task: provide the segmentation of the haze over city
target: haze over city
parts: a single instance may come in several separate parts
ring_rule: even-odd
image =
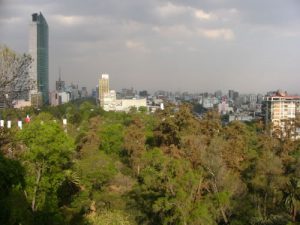
[[[110,73],[111,85],[116,89],[124,87],[133,87],[139,90],[145,89],[152,91],[160,89],[175,91],[187,91],[194,92],[235,89],[241,92],[265,92],[280,88],[292,93],[299,93],[300,26],[300,2],[293,0],[282,1],[278,0],[255,1],[219,0],[185,1],[141,0],[119,1],[114,0],[96,1],[41,1],[1,0],[0,5],[0,42],[20,53],[28,53],[29,25],[32,13],[42,12],[49,25],[49,65],[50,89],[54,88],[54,81],[58,79],[60,66],[63,80],[91,88],[95,87],[101,73]]]

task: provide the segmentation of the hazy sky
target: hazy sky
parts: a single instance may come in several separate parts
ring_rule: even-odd
[[[161,89],[167,90],[196,92],[233,89],[243,92],[264,92],[281,88],[293,93],[300,93],[300,0],[294,0],[133,0],[0,0],[0,42],[19,52],[28,52],[29,25],[32,12],[42,12],[49,24],[50,58],[50,81],[52,89],[61,66],[63,80],[92,88],[96,86],[101,73],[110,73],[110,87],[117,90],[123,87],[132,87],[138,90],[146,89],[150,91]]]

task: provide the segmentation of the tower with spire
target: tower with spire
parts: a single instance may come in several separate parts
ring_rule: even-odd
[[[56,81],[56,91],[61,92],[65,91],[65,81],[61,80],[61,70],[59,67],[59,79],[60,80]]]

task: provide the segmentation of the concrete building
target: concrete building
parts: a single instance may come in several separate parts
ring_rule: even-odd
[[[222,102],[218,104],[218,111],[221,115],[225,115],[231,113],[233,113],[233,108],[231,107],[229,107],[229,105],[226,101],[222,101]]]
[[[81,90],[81,98],[87,98],[88,96],[88,94],[87,87],[82,87]]]
[[[222,96],[222,91],[221,90],[217,90],[216,92],[215,90],[214,96],[218,98],[221,98]]]
[[[285,92],[278,91],[271,93],[265,97],[264,103],[264,107],[265,122],[267,125],[271,123],[271,130],[272,134],[275,134],[280,137],[288,135],[292,135],[292,136],[297,138],[299,137],[299,133],[295,131],[299,130],[295,122],[299,118],[300,112],[300,96],[290,96]]]
[[[56,91],[61,92],[65,91],[65,81],[61,80],[61,76],[59,76],[59,80],[57,81],[56,82]]]
[[[147,107],[147,102],[146,98],[142,98],[144,99],[124,99],[116,100],[116,111],[122,111],[129,112],[131,108],[134,108],[139,109],[141,107]]]
[[[239,96],[239,92],[233,90],[229,90],[228,93],[228,97],[230,100],[237,101],[237,100]]]
[[[229,122],[236,121],[250,122],[251,121],[254,119],[253,116],[252,116],[245,114],[238,114],[234,115],[229,115]]]
[[[121,98],[123,99],[117,99],[117,95],[115,90],[109,90],[109,75],[107,74],[102,74],[101,78],[99,81],[99,95],[100,107],[101,107],[106,111],[122,111],[129,112],[132,107],[134,107],[138,109],[140,107],[147,107],[147,100],[146,98],[140,99],[135,98],[129,99],[125,98],[127,99]]]
[[[218,98],[214,97],[207,97],[205,98],[206,97],[202,98],[202,103],[199,104],[202,104],[203,107],[207,109],[213,108],[215,105],[219,104],[220,100]]]
[[[116,96],[116,92],[113,90],[112,90],[108,93],[104,94],[103,103],[103,109],[106,111],[120,111],[129,112],[131,108],[135,108],[138,109],[141,107],[147,107],[147,100],[146,98],[138,99],[117,99]]]
[[[14,106],[14,108],[18,108],[21,109],[19,108],[30,107],[31,106],[31,102],[29,101],[25,101],[27,100],[19,99],[21,100],[16,100]]]
[[[116,92],[114,90],[110,90],[112,91],[109,91],[109,93],[104,93],[103,96],[103,103],[102,101],[103,106],[102,106],[105,111],[116,111]]]
[[[70,93],[66,92],[54,91],[52,92],[51,92],[50,96],[51,104],[52,106],[56,106],[59,105],[64,104],[70,101]]]
[[[107,74],[102,74],[101,77],[101,79],[99,79],[99,96],[100,106],[103,107],[104,107],[104,96],[108,94],[109,94],[109,75]]]
[[[34,86],[30,93],[30,98],[34,98],[32,102],[36,102],[35,100],[41,98],[43,104],[47,104],[49,101],[49,70],[48,66],[49,62],[48,57],[48,43],[49,39],[48,30],[48,26],[47,22],[42,13],[33,13],[32,16],[32,20],[30,24],[29,45],[29,53],[33,60],[29,73],[31,78],[34,82]]]
[[[80,98],[81,96],[79,88],[78,90],[78,85],[72,84],[68,86],[66,86],[65,91],[66,92],[70,94],[70,100],[75,100]]]

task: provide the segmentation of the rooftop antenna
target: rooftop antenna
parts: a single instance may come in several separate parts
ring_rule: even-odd
[[[59,81],[61,81],[61,67],[59,67]]]

